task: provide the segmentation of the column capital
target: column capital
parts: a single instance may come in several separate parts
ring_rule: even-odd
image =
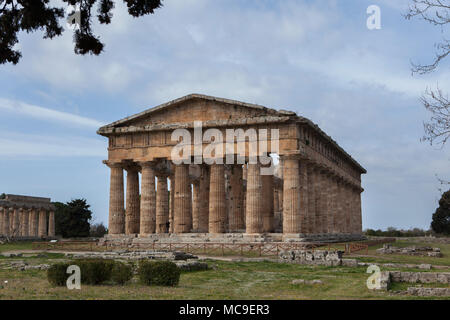
[[[136,163],[138,164],[136,165],[138,165],[142,168],[154,168],[156,164],[156,162],[154,161],[140,161]]]
[[[122,162],[112,161],[106,160],[101,161],[110,168],[122,168],[123,170],[123,166]]]

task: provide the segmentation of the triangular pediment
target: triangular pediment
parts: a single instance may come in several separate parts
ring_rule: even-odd
[[[140,113],[112,123],[99,129],[100,132],[106,129],[125,127],[132,126],[138,127],[177,123],[191,123],[195,121],[226,120],[237,120],[245,118],[250,118],[272,116],[272,117],[289,116],[295,115],[295,112],[285,111],[279,111],[262,106],[238,101],[197,94],[191,94],[144,111]]]

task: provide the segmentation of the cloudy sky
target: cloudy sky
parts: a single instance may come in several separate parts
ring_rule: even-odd
[[[450,89],[450,61],[444,62],[438,72],[425,76],[411,76],[411,62],[429,62],[433,57],[433,45],[441,39],[442,31],[419,20],[407,21],[401,16],[406,12],[409,0],[324,0],[317,1],[284,0],[164,0],[164,7],[151,16],[135,19],[129,17],[121,1],[117,1],[112,25],[94,27],[106,45],[104,53],[100,57],[74,55],[71,30],[55,40],[42,40],[42,33],[20,34],[20,46],[24,56],[18,65],[0,65],[0,192],[50,197],[55,201],[65,202],[73,198],[85,197],[92,206],[96,222],[107,222],[109,189],[109,169],[100,162],[108,157],[106,139],[95,134],[98,127],[190,93],[201,93],[295,111],[318,124],[369,171],[363,178],[363,228],[410,227],[428,228],[440,194],[437,176],[450,178],[450,148],[438,149],[420,141],[423,131],[422,123],[428,116],[419,102],[420,94],[429,86]],[[380,5],[382,16],[382,29],[369,31],[366,26],[366,8],[373,4]]]

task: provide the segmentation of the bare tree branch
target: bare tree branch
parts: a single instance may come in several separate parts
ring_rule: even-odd
[[[421,97],[421,101],[427,110],[431,113],[431,117],[429,121],[424,123],[425,136],[422,139],[422,141],[428,141],[431,145],[436,144],[440,145],[443,147],[450,137],[450,102],[448,96],[444,94],[440,88],[438,88],[434,91],[428,88]]]

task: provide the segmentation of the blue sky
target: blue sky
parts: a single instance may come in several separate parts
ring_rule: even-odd
[[[99,126],[193,92],[240,100],[294,111],[318,124],[369,171],[363,178],[363,228],[410,227],[428,228],[440,195],[437,176],[450,178],[449,147],[440,150],[420,141],[423,131],[422,122],[429,117],[419,102],[419,96],[429,86],[450,90],[450,61],[445,61],[437,72],[426,76],[411,76],[410,61],[428,63],[433,57],[433,46],[443,35],[440,30],[419,20],[406,21],[402,16],[406,11],[409,0],[333,0],[311,1],[289,0],[277,1],[259,0],[166,0],[163,7],[152,16],[136,19],[129,17],[121,1],[117,1],[112,25],[94,27],[106,45],[104,53],[98,57],[74,55],[71,30],[55,40],[42,40],[42,33],[20,34],[20,47],[24,56],[18,65],[0,65],[0,192],[50,197],[55,201],[68,201],[73,198],[85,197],[91,205],[97,222],[107,222],[108,209],[109,169],[100,162],[108,156],[106,139],[95,134]],[[380,5],[382,16],[382,29],[370,31],[366,27],[367,7],[373,4]]]

